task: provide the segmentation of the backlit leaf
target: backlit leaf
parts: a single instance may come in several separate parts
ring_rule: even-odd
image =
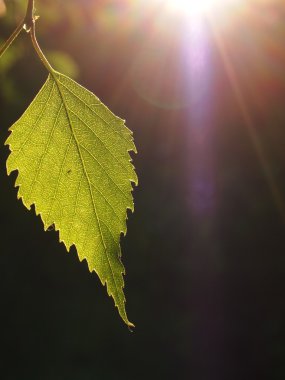
[[[59,232],[59,237],[68,250],[75,244],[80,260],[86,259],[90,270],[97,273],[102,283],[107,285],[108,294],[112,296],[122,318],[128,326],[132,326],[127,317],[125,309],[124,284],[123,276],[124,268],[121,262],[120,233],[126,234],[126,217],[127,209],[133,210],[132,182],[137,183],[137,178],[128,151],[136,151],[131,131],[126,128],[123,120],[117,117],[93,94],[69,78],[57,72],[52,72],[34,100],[23,115],[11,128],[11,133],[6,142],[9,146],[11,151],[7,161],[8,174],[15,170],[19,171],[15,185],[19,187],[18,196],[29,210],[34,203],[36,212],[41,215],[46,230],[53,224]]]

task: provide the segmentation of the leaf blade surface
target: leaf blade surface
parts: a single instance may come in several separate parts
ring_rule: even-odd
[[[17,169],[18,173],[15,186],[19,187],[18,196],[29,210],[34,203],[36,212],[41,215],[45,229],[52,225],[59,231],[59,237],[68,250],[75,244],[80,260],[86,259],[90,270],[97,273],[102,283],[107,285],[108,294],[112,296],[122,318],[127,325],[132,326],[127,317],[125,309],[124,284],[123,276],[124,268],[121,261],[120,234],[126,234],[126,218],[127,208],[133,211],[132,182],[137,183],[137,178],[128,151],[136,151],[131,131],[126,128],[123,120],[117,117],[93,94],[69,78],[59,73],[50,74],[46,82],[34,100],[19,120],[10,128],[11,133],[6,142],[9,146],[11,151],[7,161],[8,174]]]

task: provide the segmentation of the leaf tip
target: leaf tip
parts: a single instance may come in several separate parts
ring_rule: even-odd
[[[128,322],[127,326],[130,332],[133,333],[134,331],[135,325],[133,323],[129,322]]]

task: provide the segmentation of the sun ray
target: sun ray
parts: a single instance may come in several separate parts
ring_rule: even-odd
[[[174,12],[182,12],[187,15],[194,16],[198,16],[212,11],[216,8],[223,6],[227,6],[235,1],[242,1],[240,0],[161,0],[167,10]]]
[[[221,35],[218,31],[218,29],[213,18],[210,18],[209,20],[216,45],[220,53],[225,69],[227,75],[241,113],[243,120],[252,143],[258,160],[261,166],[268,184],[273,200],[282,219],[285,223],[285,205],[283,197],[273,175],[261,141],[255,129],[254,122],[247,106],[237,77],[235,69],[229,57],[225,44]]]

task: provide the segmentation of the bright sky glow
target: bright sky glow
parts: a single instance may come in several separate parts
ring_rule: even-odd
[[[168,10],[178,12],[183,12],[190,15],[197,15],[208,12],[216,7],[220,6],[225,5],[231,1],[234,1],[232,0],[164,0],[165,5]]]

